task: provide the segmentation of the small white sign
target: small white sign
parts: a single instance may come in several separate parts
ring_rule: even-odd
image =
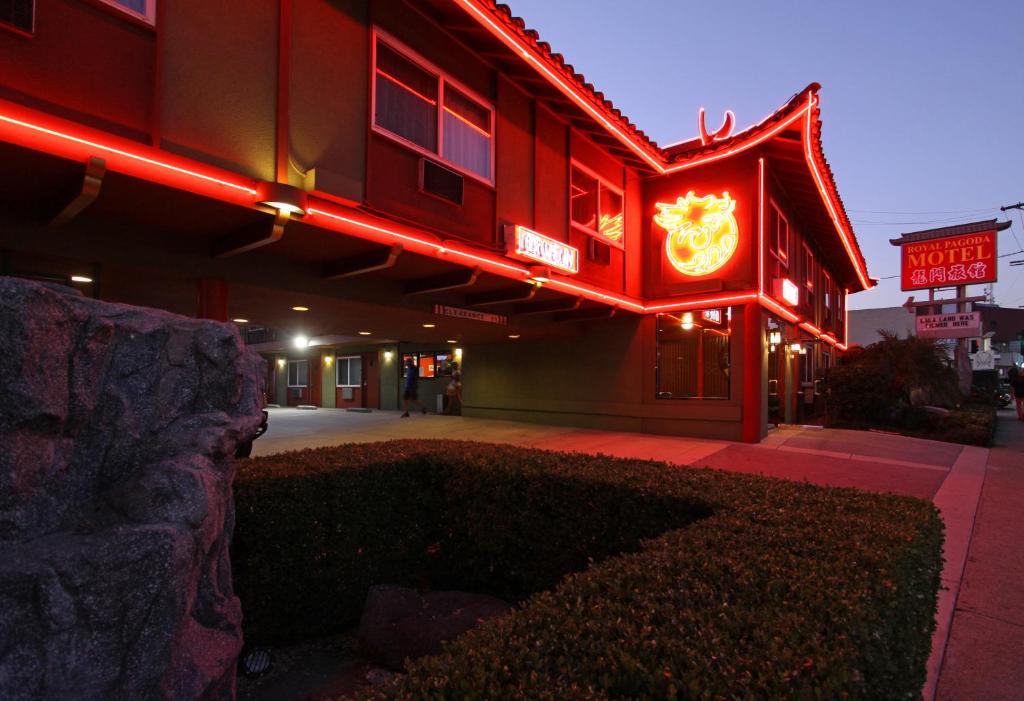
[[[996,356],[994,352],[990,350],[985,351],[979,351],[971,357],[972,370],[995,370]]]
[[[476,310],[453,307],[445,305],[434,304],[434,313],[451,317],[471,320],[503,325],[507,325],[507,316],[489,313]]]
[[[943,339],[976,337],[980,335],[981,323],[980,312],[958,313],[930,315],[920,315],[916,317],[916,336],[923,338],[936,338]]]

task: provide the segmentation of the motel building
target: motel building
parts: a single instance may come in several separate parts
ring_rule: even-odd
[[[659,147],[508,8],[489,0],[249,0],[244,6],[223,0],[15,0],[0,10],[0,273],[73,285],[89,296],[236,323],[245,340],[267,358],[267,401],[283,405],[393,409],[401,404],[402,366],[407,357],[419,366],[421,396],[433,412],[454,360],[462,362],[464,416],[757,442],[772,424],[811,422],[822,407],[817,380],[847,347],[847,296],[873,285],[822,149],[819,86],[811,83],[767,116],[678,115],[694,138]]]

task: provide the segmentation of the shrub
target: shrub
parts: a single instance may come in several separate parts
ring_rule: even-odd
[[[672,468],[660,463],[466,443],[399,441],[298,452],[247,461],[237,479],[236,581],[250,636],[306,636],[355,621],[370,583],[415,583],[426,575],[445,585],[502,592],[522,602],[514,614],[488,622],[448,646],[444,654],[413,663],[409,674],[372,695],[397,699],[444,698],[470,699],[655,697],[676,698],[901,698],[919,694],[929,651],[941,559],[941,520],[928,502],[714,471]]]
[[[925,405],[952,407],[960,401],[956,375],[944,350],[932,340],[913,337],[902,338],[881,330],[882,340],[866,347],[850,350],[841,365],[828,369],[823,386],[826,391],[828,418],[831,425],[857,425],[917,429],[924,429],[930,426],[929,416],[921,407]]]

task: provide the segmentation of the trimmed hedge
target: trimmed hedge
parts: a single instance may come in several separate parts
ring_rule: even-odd
[[[661,463],[557,453],[472,443],[397,441],[280,454],[243,463],[236,481],[237,525],[233,561],[249,639],[276,640],[309,636],[355,623],[370,583],[401,583],[492,592],[523,603],[513,615],[489,621],[448,646],[445,654],[413,663],[408,674],[371,695],[396,699],[637,698],[913,698],[919,696],[929,651],[941,565],[942,524],[932,504],[916,499],[820,487],[746,475],[668,467]]]

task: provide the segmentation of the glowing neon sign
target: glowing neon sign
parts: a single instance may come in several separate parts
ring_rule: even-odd
[[[739,235],[737,222],[733,213],[737,203],[725,191],[720,198],[714,195],[696,196],[694,191],[689,191],[685,197],[680,197],[673,203],[655,203],[659,211],[654,217],[654,222],[668,232],[666,239],[666,256],[675,269],[686,276],[705,276],[717,270],[730,260],[737,248]]]
[[[702,319],[708,322],[721,325],[722,321],[722,314],[721,309],[710,309],[701,311]]]
[[[521,226],[517,225],[514,230],[514,239],[508,243],[508,254],[514,256],[540,262],[565,272],[575,274],[579,269],[578,249]]]

